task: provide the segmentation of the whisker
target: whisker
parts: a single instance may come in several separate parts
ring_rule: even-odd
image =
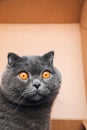
[[[64,114],[68,113],[69,114],[74,114],[71,109],[71,107],[68,107],[61,99],[61,97],[58,97],[58,103],[55,99],[55,104],[62,113]]]
[[[65,111],[61,105],[59,103],[58,105],[56,101],[55,100],[55,104],[59,110],[63,113],[65,113]]]
[[[19,101],[22,99],[23,99],[23,94],[16,100]],[[20,107],[20,103],[19,105],[18,103],[15,109],[15,111]]]
[[[22,99],[23,95],[22,95],[16,99],[12,102],[11,101],[10,105],[13,105],[17,102]],[[17,109],[20,105],[19,103],[14,110],[16,111]],[[10,112],[9,107],[8,110],[5,112]],[[5,103],[5,105],[6,105],[6,104]]]
[[[65,111],[73,114],[72,109],[71,111],[71,107],[68,107],[61,99],[61,97],[59,97],[59,101],[61,104],[61,105],[65,110]]]

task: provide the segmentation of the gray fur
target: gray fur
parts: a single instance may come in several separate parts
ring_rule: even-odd
[[[28,56],[20,57],[13,53],[9,53],[8,56],[8,64],[4,73],[2,77],[0,91],[0,130],[50,130],[50,115],[52,106],[54,101],[56,97],[59,92],[61,81],[61,76],[58,70],[54,67],[53,66],[53,60],[54,52],[49,52],[42,56]],[[28,79],[23,81],[23,80],[20,79],[19,74],[21,71],[25,71],[29,74],[29,78]],[[50,78],[46,79],[44,79],[40,76],[43,74],[41,73],[48,69],[51,73],[51,74]],[[39,87],[40,88],[36,88],[35,83],[40,84]]]

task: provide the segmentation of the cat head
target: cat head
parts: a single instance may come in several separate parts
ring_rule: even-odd
[[[53,66],[53,62],[54,52],[52,51],[47,53],[42,56],[25,56],[21,57],[13,53],[9,53],[8,56],[8,63],[5,71],[2,77],[1,88],[2,92],[4,95],[9,101],[17,104],[26,106],[27,105],[33,105],[37,104],[53,102],[53,101],[58,93],[60,88],[61,80],[61,76],[59,71],[54,67]]]

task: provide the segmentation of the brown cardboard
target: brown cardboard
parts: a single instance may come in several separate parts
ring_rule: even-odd
[[[84,4],[84,0],[25,0],[27,1],[21,0],[0,0],[0,23],[75,23],[80,22],[80,16],[82,8],[83,2]]]

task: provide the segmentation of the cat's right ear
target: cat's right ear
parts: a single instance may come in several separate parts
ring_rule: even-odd
[[[22,61],[22,58],[17,55],[13,53],[8,53],[8,67],[12,67],[19,62]]]

